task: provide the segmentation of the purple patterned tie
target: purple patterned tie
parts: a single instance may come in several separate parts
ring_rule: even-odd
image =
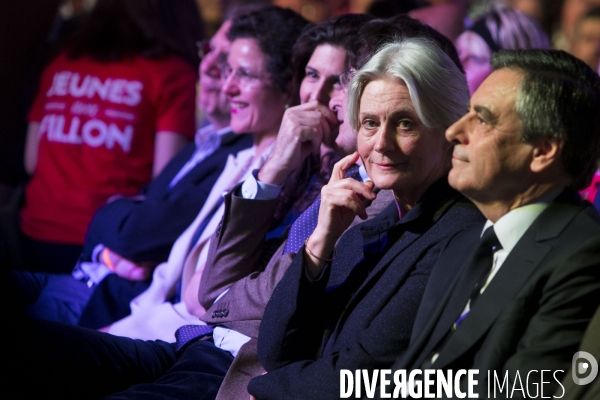
[[[290,252],[297,253],[304,243],[304,242],[312,233],[317,226],[320,203],[320,195],[296,220],[292,225],[290,229],[286,244],[284,248],[283,254],[290,253]],[[362,181],[359,172],[359,166],[354,164],[347,169],[344,177],[349,178],[353,178],[359,181]]]
[[[209,325],[184,325],[179,328],[175,333],[176,343],[176,351],[179,352],[185,345],[191,341],[199,338],[205,336],[212,334],[214,328]]]

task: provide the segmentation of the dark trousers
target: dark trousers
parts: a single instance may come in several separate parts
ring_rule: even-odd
[[[210,341],[198,341],[191,344],[178,356],[173,344],[160,341],[145,341],[116,336],[84,328],[47,321],[24,320],[16,325],[15,340],[6,343],[10,350],[4,354],[8,358],[5,390],[21,398],[41,395],[45,398],[78,399],[110,398],[119,399],[214,399],[221,383],[233,359],[231,354],[218,348]]]

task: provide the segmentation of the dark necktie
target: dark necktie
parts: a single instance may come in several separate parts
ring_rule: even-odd
[[[179,352],[185,345],[193,340],[212,334],[214,328],[209,325],[185,325],[177,329],[175,333],[176,343],[176,351]]]
[[[283,254],[292,252],[295,253],[301,248],[305,241],[312,233],[317,226],[320,203],[320,195],[296,220],[292,225],[288,236],[286,244],[284,247]],[[361,181],[358,164],[354,164],[346,170],[345,177]]]
[[[491,271],[493,264],[493,259],[494,253],[502,248],[492,226],[486,229],[479,242],[473,261],[462,271],[457,284],[454,288],[452,295],[448,300],[446,307],[442,313],[438,322],[438,326],[448,326],[446,324],[451,322],[454,314],[457,308],[462,307],[460,310],[461,314],[454,322],[451,327],[430,351],[430,355],[424,359],[421,368],[426,369],[430,368],[434,361],[434,355],[438,354],[452,336],[458,327],[468,315],[474,303],[480,295],[481,288],[485,285]],[[465,305],[464,298],[461,294],[470,290],[471,294]]]
[[[472,273],[475,278],[475,285],[471,293],[469,300],[469,306],[466,311],[465,309],[456,321],[453,328],[456,328],[465,319],[475,302],[479,297],[481,290],[484,286],[490,274],[493,264],[493,259],[494,253],[502,248],[493,228],[493,226],[489,226],[486,230],[480,240],[478,249],[471,268]]]

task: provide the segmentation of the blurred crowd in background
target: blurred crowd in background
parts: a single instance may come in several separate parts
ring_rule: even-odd
[[[27,178],[22,163],[26,127],[25,116],[32,102],[39,77],[43,68],[57,52],[65,38],[74,30],[81,18],[94,4],[95,0],[24,0],[4,2],[0,16],[0,85],[2,92],[0,99],[0,170],[0,205],[9,201],[10,187],[16,187]],[[593,67],[598,68],[600,43],[600,0],[274,0],[272,4],[291,8],[310,21],[317,22],[346,13],[368,13],[378,16],[387,17],[399,13],[410,12],[412,16],[429,24],[448,36],[453,40],[479,16],[499,4],[508,5],[534,18],[550,38],[552,47],[569,51]],[[237,0],[196,0],[204,25],[206,37],[210,37],[219,28],[224,14],[228,8],[235,4]]]

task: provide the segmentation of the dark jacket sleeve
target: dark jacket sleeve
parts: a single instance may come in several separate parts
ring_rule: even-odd
[[[195,145],[191,144],[185,147],[145,189],[143,201],[132,198],[120,198],[100,208],[93,218],[89,226],[84,248],[84,257],[89,257],[95,245],[101,243],[122,256],[135,262],[165,262],[174,242],[196,217],[216,181],[223,170],[229,154],[233,154],[248,147],[252,141],[249,135],[239,135],[240,137],[223,145],[187,173],[172,189],[168,185],[194,153]]]
[[[229,260],[223,264],[227,270],[238,263],[242,266],[240,270],[233,270],[229,273],[233,280],[236,274],[242,277],[230,286],[228,293],[216,303],[212,304],[205,315],[201,319],[209,324],[224,325],[253,338],[258,337],[258,330],[266,306],[276,286],[285,274],[295,257],[295,253],[283,254],[284,241],[270,259],[263,272],[259,267],[245,276],[245,272],[253,268],[243,254],[223,254],[223,258]],[[372,219],[394,199],[390,191],[381,191],[377,199],[367,209],[368,219]],[[212,241],[208,259],[214,258],[219,251],[220,244]],[[227,222],[228,228],[234,233],[240,231],[231,222]],[[240,199],[232,197],[232,205],[241,205]],[[211,271],[221,271],[222,266],[217,267],[213,263]],[[351,226],[363,221],[357,217]],[[211,280],[218,282],[220,278],[214,275]],[[213,290],[215,296],[219,294],[219,290]],[[224,290],[225,286],[221,286],[220,291]]]
[[[274,289],[284,275],[294,258],[295,253],[282,254],[284,246],[282,243],[271,259],[264,271],[255,271],[234,283],[229,290],[219,301],[214,303],[200,319],[209,324],[226,326],[252,338],[257,338],[264,311]]]
[[[377,314],[367,325],[357,327],[354,343],[348,342],[320,355],[323,338],[327,335],[326,304],[334,300],[328,296],[335,296],[334,291],[328,293],[322,283],[311,283],[307,280],[298,256],[276,289],[268,306],[261,326],[258,351],[260,360],[268,373],[254,378],[249,385],[249,392],[259,399],[286,399],[339,398],[340,369],[364,369],[385,368],[391,366],[395,359],[408,345],[412,326],[431,266],[439,253],[432,251],[426,254],[405,279],[400,290],[385,302]]]

